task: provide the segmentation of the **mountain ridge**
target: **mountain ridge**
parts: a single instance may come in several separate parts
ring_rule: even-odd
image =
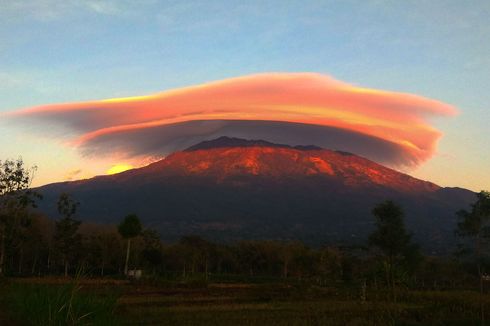
[[[81,203],[79,217],[84,220],[106,223],[117,223],[128,213],[137,213],[146,225],[156,228],[165,240],[174,240],[185,234],[197,234],[218,241],[233,241],[243,239],[298,239],[314,245],[325,243],[363,243],[373,226],[372,206],[389,198],[401,204],[406,214],[406,225],[426,250],[440,253],[448,250],[454,241],[454,228],[457,222],[455,212],[474,201],[474,193],[468,190],[444,188],[430,182],[417,179],[359,156],[311,146],[296,147],[253,140],[220,138],[216,141],[206,141],[177,152],[147,166],[112,175],[100,176],[90,179],[48,185],[38,188],[46,199],[39,207],[44,212],[56,217],[56,200],[61,192],[71,193]]]
[[[185,152],[195,151],[197,150],[227,147],[267,147],[284,148],[288,148],[300,150],[320,150],[324,148],[313,145],[299,145],[293,146],[285,144],[279,144],[259,139],[250,140],[234,137],[222,136],[215,139],[203,141],[195,145],[189,147],[183,150]]]
[[[157,169],[171,169],[172,173],[176,173],[180,175],[193,174],[213,175],[222,182],[226,177],[243,174],[262,175],[281,177],[289,177],[297,175],[327,175],[333,178],[345,179],[348,184],[360,186],[356,178],[364,183],[369,183],[369,179],[373,184],[387,186],[402,191],[434,191],[442,188],[431,182],[417,179],[409,175],[384,166],[360,156],[350,153],[325,149],[313,145],[291,146],[283,144],[276,144],[261,140],[247,140],[238,138],[220,137],[213,140],[201,142],[184,150],[173,153],[162,160],[151,164],[147,167],[153,172]],[[216,157],[225,157],[217,161]]]

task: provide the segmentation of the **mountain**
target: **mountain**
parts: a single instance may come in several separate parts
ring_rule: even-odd
[[[71,193],[80,203],[79,217],[83,220],[105,223],[117,223],[128,213],[137,213],[145,225],[155,228],[161,233],[163,239],[174,240],[185,234],[198,234],[213,240],[230,241],[241,239],[299,239],[313,245],[325,244],[362,244],[374,227],[371,212],[374,205],[386,199],[393,199],[405,209],[407,227],[413,232],[414,238],[427,252],[446,253],[453,248],[456,220],[455,211],[468,206],[476,198],[473,192],[458,188],[443,188],[433,183],[417,179],[350,153],[328,150],[313,146],[290,146],[263,141],[222,137],[214,140],[202,142],[183,151],[173,153],[164,159],[144,167],[112,175],[95,177],[91,179],[51,184],[38,188],[45,198],[39,208],[52,216],[56,216],[56,201],[61,192]]]

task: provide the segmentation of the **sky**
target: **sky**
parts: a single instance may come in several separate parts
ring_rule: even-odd
[[[490,2],[486,1],[283,1],[243,1],[71,0],[0,0],[0,159],[22,157],[27,165],[38,165],[34,185],[88,177],[146,164],[189,142],[222,132],[283,139],[302,123],[320,125],[323,129],[308,125],[293,142],[339,140],[327,145],[356,150],[355,143],[370,143],[361,154],[425,180],[444,186],[457,186],[477,190],[490,188],[489,104],[490,100]],[[109,137],[85,137],[100,130],[150,122],[159,128],[138,128],[136,132],[109,133]],[[206,111],[215,102],[211,94],[228,99],[218,115]],[[204,94],[208,99],[208,108],[184,106]],[[296,94],[286,103],[268,94],[275,91]],[[301,92],[312,87],[328,97]],[[150,106],[136,114],[134,104]],[[189,115],[180,121],[169,120],[182,113]],[[289,84],[281,80],[299,78],[297,83]],[[99,114],[103,107],[109,107],[111,113]],[[254,115],[245,110],[251,105],[255,108]],[[259,104],[268,107],[265,111],[257,110]],[[173,116],[163,109],[172,106]],[[235,87],[233,93],[226,90],[229,85]],[[158,109],[152,109],[151,102],[159,104]],[[252,79],[258,85],[242,82]]]

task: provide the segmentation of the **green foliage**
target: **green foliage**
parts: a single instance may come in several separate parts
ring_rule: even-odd
[[[65,193],[62,193],[59,198],[58,202],[57,203],[57,209],[60,215],[67,219],[71,218],[75,215],[80,203],[75,201],[71,196]]]
[[[478,266],[478,274],[482,273],[481,267],[485,257],[488,257],[488,246],[490,238],[490,193],[486,191],[482,191],[477,194],[477,199],[471,206],[471,210],[461,210],[456,213],[459,219],[457,226],[456,234],[463,238],[470,240],[465,243],[461,244],[459,253],[462,257],[464,254],[469,255],[475,258]],[[472,244],[472,246],[467,246],[468,244]]]
[[[118,225],[118,231],[123,238],[127,239],[127,246],[126,257],[125,261],[124,274],[127,275],[129,266],[130,255],[131,239],[139,235],[142,230],[142,226],[138,216],[134,214],[131,214],[126,216],[122,222]]]
[[[72,254],[75,249],[81,240],[81,235],[77,233],[81,222],[70,218],[63,218],[55,223],[55,232],[54,237],[55,245],[59,251],[64,255]]]
[[[490,218],[490,193],[486,191],[482,191],[477,194],[477,199],[475,203],[471,205],[471,211],[461,210],[456,213],[460,219],[457,226],[456,234],[462,237],[467,237],[474,240],[474,252],[476,260],[477,270],[479,279],[481,321],[483,325],[485,318],[483,299],[484,293],[483,269],[484,271],[483,257],[488,253],[484,246],[490,237],[490,228],[489,224]]]
[[[81,240],[82,240],[81,236],[78,232],[81,222],[72,218],[76,212],[77,208],[80,205],[68,195],[64,193],[62,193],[58,201],[58,211],[63,217],[55,223],[54,243],[58,253],[60,253],[62,257],[64,266],[65,276],[68,274],[68,265],[76,252],[77,248],[80,248]]]
[[[7,223],[11,222],[19,212],[21,212],[28,207],[35,207],[36,200],[41,198],[41,196],[29,188],[33,178],[36,167],[26,168],[21,158],[20,157],[17,161],[11,160],[0,161],[0,222]]]
[[[108,229],[104,228],[102,229],[97,229],[83,236],[83,246],[85,255],[81,255],[81,258],[90,269],[91,272],[95,275],[99,275],[103,276],[107,274],[114,274],[121,260],[123,247],[120,236],[114,228]]]
[[[375,246],[385,254],[383,255],[394,257],[403,253],[409,244],[410,240],[410,236],[405,229],[403,221],[403,212],[400,206],[389,200],[375,206],[372,212],[376,220],[376,230],[370,235],[369,240],[370,245]]]
[[[37,169],[35,166],[29,169],[24,166],[23,160],[20,158],[14,161],[9,159],[4,161],[0,161],[0,196],[17,193],[17,192],[25,190],[29,188],[33,178],[33,172]]]
[[[49,326],[74,325],[119,325],[120,323],[114,314],[114,309],[116,304],[117,298],[114,291],[107,293],[102,293],[94,291],[90,292],[83,292],[81,287],[77,281],[62,285],[34,284],[12,284],[8,290],[8,305],[16,319],[21,320],[29,325]]]
[[[10,160],[0,161],[0,275],[4,274],[4,268],[5,262],[22,243],[25,238],[25,230],[29,223],[28,207],[36,207],[36,200],[41,199],[40,195],[29,189],[36,167],[26,168],[21,158],[17,160]]]
[[[372,212],[376,220],[376,228],[369,238],[369,244],[377,248],[382,254],[383,258],[382,262],[386,273],[386,281],[392,290],[392,300],[396,300],[395,285],[396,279],[400,279],[402,272],[413,272],[420,261],[421,256],[417,245],[411,244],[411,235],[406,231],[403,220],[404,215],[401,207],[396,204],[393,201],[389,200],[377,205]],[[399,270],[404,266],[404,270]]]
[[[463,210],[457,211],[457,216],[459,217],[459,221],[456,229],[457,234],[463,237],[468,237],[472,238],[482,236],[488,236],[488,224],[490,220],[490,193],[486,191],[482,191],[477,194],[477,199],[475,203],[471,205],[471,211]]]
[[[141,234],[143,244],[143,248],[141,254],[143,260],[146,266],[150,269],[154,271],[162,264],[163,260],[162,251],[162,247],[160,237],[157,231],[150,229],[145,229]]]
[[[119,232],[123,238],[128,239],[133,238],[137,236],[141,233],[142,229],[142,226],[140,221],[137,215],[133,214],[130,214],[125,217],[123,221],[119,224],[118,229]]]

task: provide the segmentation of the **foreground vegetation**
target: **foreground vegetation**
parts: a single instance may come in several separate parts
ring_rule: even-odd
[[[114,313],[117,296],[116,292],[105,289],[93,288],[86,292],[79,280],[55,284],[39,280],[34,282],[10,282],[2,287],[2,296],[4,308],[8,308],[8,313],[4,313],[5,317],[9,318],[10,322],[29,325],[118,325],[119,323]]]
[[[65,280],[54,278],[30,279],[12,279],[0,287],[0,302],[5,309],[0,313],[0,321],[7,320],[9,325],[205,325],[417,325],[480,325],[480,304],[478,292],[464,289],[411,290],[406,288],[399,288],[397,302],[391,302],[390,291],[353,282],[324,286],[319,286],[296,280],[276,280],[250,277],[247,282],[206,282],[203,278],[180,282],[163,279],[147,279],[136,283],[122,280],[92,279]],[[490,308],[490,297],[485,297],[484,305]]]
[[[423,256],[404,226],[402,207],[389,200],[380,203],[372,209],[375,229],[364,246],[348,247],[327,246],[312,248],[298,241],[242,241],[230,244],[214,243],[197,236],[186,236],[171,244],[162,243],[157,232],[143,226],[135,214],[127,215],[117,227],[84,224],[75,218],[79,203],[68,194],[61,194],[57,204],[59,216],[55,221],[32,210],[40,196],[28,189],[32,176],[20,160],[0,162],[0,308],[0,324],[53,325],[118,325],[122,324],[229,325],[271,324],[276,325],[425,325],[429,324],[460,325],[484,324],[490,300],[485,289],[489,276],[484,272],[490,268],[488,247],[490,214],[490,193],[481,191],[471,209],[458,212],[460,219],[456,231],[463,241],[459,254],[452,257],[437,257]],[[143,270],[144,279],[127,281],[128,272],[135,269]]]

